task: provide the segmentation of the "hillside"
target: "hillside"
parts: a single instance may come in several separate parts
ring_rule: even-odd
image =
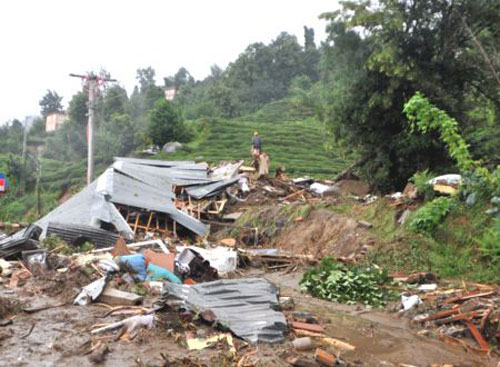
[[[312,117],[312,111],[302,108],[298,108],[286,100],[268,103],[254,114],[231,120],[200,120],[189,122],[194,132],[194,139],[173,155],[161,153],[151,158],[158,159],[181,160],[185,159],[202,160],[212,163],[233,160],[250,160],[250,142],[254,131],[259,131],[264,141],[263,148],[271,157],[271,175],[277,166],[283,166],[287,174],[293,177],[297,177],[306,175],[321,178],[332,178],[349,164],[350,159],[341,157],[338,151],[328,148],[327,131],[323,125]],[[85,183],[86,160],[75,162],[64,162],[48,159],[42,159],[41,198],[41,210],[43,215],[58,205],[58,199],[69,186],[73,192],[77,192]],[[33,188],[31,192],[19,198],[9,197],[2,198],[0,212],[0,220],[36,220],[37,199]],[[96,161],[96,175],[104,171],[106,164]],[[5,163],[0,168],[5,172],[8,155],[4,155],[0,161]]]
[[[196,139],[174,154],[159,154],[155,159],[198,159],[213,163],[224,160],[250,160],[250,144],[253,132],[258,131],[263,139],[263,150],[270,156],[272,172],[278,166],[284,167],[287,174],[296,177],[306,175],[323,178],[332,178],[349,164],[350,159],[341,157],[338,151],[328,148],[327,130],[322,124],[312,117],[310,111],[295,108],[289,103],[285,101],[279,101],[270,103],[254,114],[245,116],[234,120],[206,120],[196,121],[191,123],[196,132]]]

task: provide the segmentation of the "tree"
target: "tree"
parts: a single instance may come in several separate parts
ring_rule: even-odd
[[[44,118],[51,113],[56,112],[60,112],[63,108],[61,102],[63,98],[58,95],[55,91],[47,90],[47,92],[39,102],[41,109],[41,113]]]
[[[140,88],[140,92],[144,95],[145,91],[151,87],[155,86],[155,71],[152,67],[148,67],[146,68],[141,68],[137,70],[137,74],[136,79],[138,80]]]
[[[172,141],[179,141],[184,142],[189,139],[189,134],[187,129],[182,120],[181,114],[178,108],[172,103],[164,99],[162,99],[156,103],[149,113],[148,120],[148,136],[154,144],[161,147],[166,143]]]
[[[500,35],[500,2],[490,0],[380,0],[373,6],[370,1],[351,1],[343,3],[343,11],[325,14],[321,17],[330,21],[326,66],[328,74],[325,81],[328,96],[325,108],[325,117],[336,137],[365,157],[370,157],[364,167],[364,173],[367,178],[376,181],[381,189],[401,188],[415,171],[429,168],[437,171],[449,168],[451,163],[436,135],[416,136],[409,134],[409,124],[402,112],[405,101],[417,91],[421,91],[458,120],[473,123],[467,116],[470,98],[485,98],[498,105],[498,85],[471,35],[476,35],[484,45],[498,44]],[[464,18],[469,26],[464,26]]]
[[[71,122],[76,125],[82,127],[86,126],[87,121],[88,107],[88,97],[85,93],[80,91],[74,95],[69,103],[69,107],[68,111],[69,117]]]
[[[128,99],[126,90],[118,85],[115,85],[105,90],[104,95],[102,99],[102,107],[101,109],[102,119],[109,120],[113,114],[124,114],[127,108]]]

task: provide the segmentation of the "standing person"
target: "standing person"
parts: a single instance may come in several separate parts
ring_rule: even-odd
[[[254,134],[254,136],[252,140],[252,155],[255,157],[253,158],[258,158],[262,150],[262,139],[257,131],[255,131]]]
[[[253,135],[254,135],[252,140],[251,149],[252,160],[251,164],[258,172],[259,168],[259,160],[261,152],[262,144],[262,139],[257,131],[255,131]]]

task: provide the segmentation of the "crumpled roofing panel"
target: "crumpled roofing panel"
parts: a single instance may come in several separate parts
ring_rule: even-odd
[[[278,307],[278,299],[279,293],[278,288],[264,278],[247,278],[245,279],[228,279],[193,285],[181,285],[170,283],[164,283],[164,295],[167,300],[181,301],[184,308],[197,312],[212,311],[220,324],[228,328],[237,336],[251,343],[265,342],[270,343],[279,343],[284,341],[284,334],[287,329],[286,319],[282,313],[274,310]]]
[[[172,201],[174,197],[172,192],[164,191],[152,186],[119,173],[110,168],[98,180],[104,179],[111,182],[102,183],[101,187],[107,187],[110,202],[114,203],[164,213],[183,226],[189,229],[198,235],[202,236],[208,233],[209,228],[204,224],[193,217],[175,208]]]
[[[225,188],[237,182],[238,178],[220,180],[208,177],[208,168],[206,164],[197,164],[192,161],[163,161],[116,157],[114,164],[109,168],[95,181],[35,223],[46,231],[49,222],[88,225],[99,228],[101,222],[112,223],[118,231],[128,238],[133,238],[133,232],[113,203],[126,205],[147,210],[165,213],[178,223],[199,235],[204,235],[209,232],[209,227],[188,214],[177,209],[173,204],[176,195],[172,192],[172,185],[185,186],[189,195],[196,199],[211,197],[220,192]]]
[[[207,198],[215,195],[219,193],[227,187],[228,187],[239,181],[239,176],[234,178],[220,180],[211,184],[206,185],[199,185],[188,187],[186,189],[187,193],[192,197],[199,200],[200,199]]]

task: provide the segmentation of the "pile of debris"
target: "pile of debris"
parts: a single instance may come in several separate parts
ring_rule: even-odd
[[[468,350],[483,354],[489,353],[491,349],[490,345],[499,345],[500,337],[500,300],[498,291],[496,287],[479,284],[464,284],[461,288],[445,286],[439,288],[437,283],[428,283],[428,281],[437,281],[437,277],[431,273],[417,273],[402,280],[416,284],[413,290],[402,295],[401,312],[405,312],[415,326],[424,328],[418,333],[422,335],[433,335],[442,339],[446,342],[460,346]]]

